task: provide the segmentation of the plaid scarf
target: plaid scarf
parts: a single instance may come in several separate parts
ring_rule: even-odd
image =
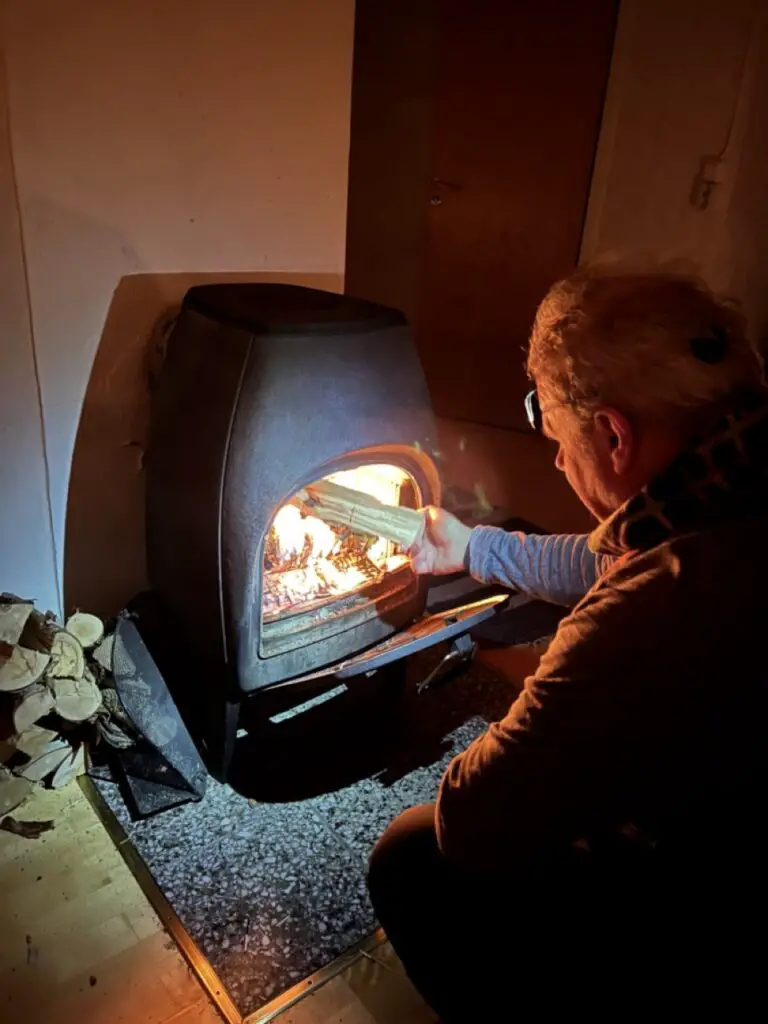
[[[591,551],[618,556],[630,551],[647,550],[674,536],[698,531],[721,521],[734,518],[762,507],[768,511],[768,401],[765,396],[753,396],[745,399],[718,422],[706,438],[696,442],[591,533],[589,543]]]

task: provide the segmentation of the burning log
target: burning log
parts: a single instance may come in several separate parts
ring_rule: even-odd
[[[296,495],[296,499],[313,515],[329,524],[344,526],[354,533],[384,538],[408,549],[418,540],[424,530],[424,517],[421,511],[383,503],[369,494],[334,483],[329,480],[320,480],[306,487]]]

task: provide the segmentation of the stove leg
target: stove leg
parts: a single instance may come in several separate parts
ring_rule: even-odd
[[[205,741],[206,755],[205,759],[210,774],[220,782],[227,782],[232,763],[240,718],[241,703],[237,701],[223,700],[210,707],[210,714]]]

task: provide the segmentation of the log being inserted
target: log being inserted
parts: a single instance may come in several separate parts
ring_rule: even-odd
[[[294,500],[315,516],[332,525],[342,525],[356,533],[382,537],[395,543],[407,550],[422,536],[425,523],[424,512],[400,506],[389,505],[366,493],[334,483],[329,480],[320,480],[297,492]]]

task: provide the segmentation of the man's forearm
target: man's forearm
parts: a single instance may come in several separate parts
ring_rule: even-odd
[[[533,597],[568,606],[576,604],[591,588],[611,560],[606,556],[597,555],[588,549],[588,535],[532,535],[516,532],[511,533],[495,527],[479,526],[471,532],[467,556],[467,568],[473,577],[483,582],[494,582],[516,589]]]

